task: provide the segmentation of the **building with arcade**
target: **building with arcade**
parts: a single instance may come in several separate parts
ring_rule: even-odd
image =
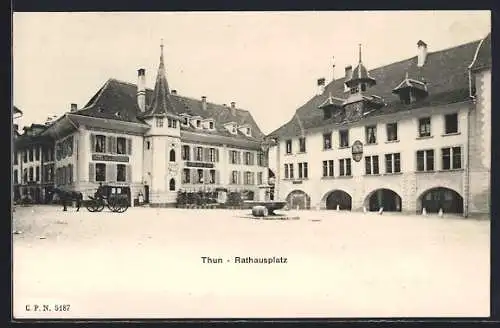
[[[326,85],[324,79],[318,79],[319,92],[296,111],[291,120],[267,136],[275,142],[270,154],[270,168],[276,172],[276,193],[278,198],[286,200],[291,208],[321,208],[326,209],[383,211],[427,212],[462,213],[466,216],[475,213],[489,213],[490,204],[491,96],[491,33],[483,39],[430,53],[426,42],[418,41],[414,57],[369,70],[364,65],[360,46],[356,66],[345,66],[345,76],[334,80]]]

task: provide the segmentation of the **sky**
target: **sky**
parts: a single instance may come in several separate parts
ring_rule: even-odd
[[[313,97],[317,89],[317,79],[323,77],[329,82],[334,77],[343,78],[345,66],[357,64],[358,44],[362,44],[363,62],[367,68],[371,69],[415,56],[417,52],[417,41],[422,40],[428,44],[428,51],[433,52],[485,37],[491,30],[490,11],[444,11],[312,12],[257,12],[75,13],[13,13],[13,103],[23,111],[25,115],[16,121],[21,128],[32,123],[43,123],[50,114],[59,116],[69,111],[71,103],[77,103],[79,108],[85,105],[89,100],[110,77],[136,84],[138,68],[146,68],[147,87],[153,88],[159,62],[160,44],[163,38],[168,83],[171,89],[176,89],[178,94],[194,98],[205,96],[210,103],[228,104],[234,100],[237,107],[250,111],[262,131],[268,134],[290,120],[296,109]]]

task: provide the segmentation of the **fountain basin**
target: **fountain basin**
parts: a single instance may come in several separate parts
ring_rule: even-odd
[[[274,211],[277,210],[284,208],[286,204],[286,202],[282,201],[244,201],[244,203],[249,205],[252,206],[263,206],[267,209],[268,213],[268,215],[275,215]]]

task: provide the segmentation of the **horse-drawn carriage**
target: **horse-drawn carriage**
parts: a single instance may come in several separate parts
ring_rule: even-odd
[[[130,188],[125,186],[104,185],[100,187],[101,189],[100,193],[94,197],[89,196],[89,200],[86,201],[86,207],[88,211],[93,212],[100,212],[105,208],[103,207],[107,207],[113,212],[122,213],[126,211],[130,205]]]

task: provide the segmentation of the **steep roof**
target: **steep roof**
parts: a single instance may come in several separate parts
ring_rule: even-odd
[[[153,96],[151,104],[144,114],[141,115],[141,117],[148,117],[156,115],[165,115],[168,113],[172,113],[174,110],[169,89],[168,84],[166,77],[166,71],[164,63],[163,50],[163,45],[162,43],[161,48],[160,62],[158,70],[157,75],[155,86],[153,92]]]
[[[471,66],[471,70],[476,71],[485,68],[490,68],[491,66],[491,62],[492,58],[491,53],[491,34],[490,32],[486,38],[482,40],[481,44],[479,45],[477,53]]]
[[[424,67],[417,67],[417,56],[377,68],[369,71],[369,75],[376,80],[377,84],[367,89],[366,94],[381,96],[387,105],[372,112],[364,117],[383,115],[400,111],[463,101],[469,99],[469,92],[468,67],[472,60],[480,41],[478,40],[451,48],[435,52],[428,53]],[[322,95],[316,95],[299,108],[298,108],[290,121],[268,135],[271,137],[293,137],[301,135],[301,126],[296,122],[301,122],[303,129],[343,123],[339,116],[335,116],[329,119],[324,119],[323,113],[318,107],[326,101],[329,95],[339,98],[346,98],[347,95],[344,90],[345,77],[330,82]],[[429,96],[422,100],[408,105],[401,104],[398,96],[392,92],[406,77],[410,75],[413,79],[426,82]],[[295,116],[300,117],[298,121]]]
[[[182,130],[190,130],[200,133],[229,136],[238,138],[254,140],[260,140],[264,135],[254,120],[251,114],[246,110],[236,108],[233,114],[229,106],[228,107],[207,102],[206,110],[203,109],[201,100],[170,94],[173,114],[178,115],[182,113],[186,113],[192,116],[198,115],[203,118],[213,118],[215,122],[215,131],[202,130],[202,131],[187,127],[181,127]],[[81,110],[71,113],[73,114],[145,124],[141,117],[142,112],[140,110],[137,103],[137,85],[132,83],[125,82],[114,79],[109,79]],[[236,122],[239,125],[247,124],[251,125],[253,138],[245,135],[239,132],[236,136],[226,130],[223,125],[232,121]],[[154,97],[153,89],[146,89],[146,104],[151,104]]]
[[[23,114],[23,113],[18,107],[14,106],[13,105],[13,110],[14,114]]]

